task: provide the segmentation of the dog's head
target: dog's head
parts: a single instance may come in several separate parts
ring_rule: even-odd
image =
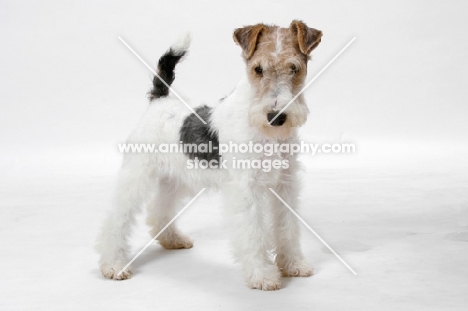
[[[249,124],[258,128],[265,136],[276,139],[286,139],[292,135],[293,127],[300,126],[305,123],[309,111],[302,94],[294,98],[302,90],[307,73],[307,63],[310,58],[310,53],[317,47],[321,40],[322,32],[309,27],[301,21],[294,20],[288,28],[259,24],[236,29],[233,36],[235,41],[243,49],[243,57],[246,63],[247,75],[255,95],[249,113]],[[286,105],[287,107],[282,113],[277,115]]]

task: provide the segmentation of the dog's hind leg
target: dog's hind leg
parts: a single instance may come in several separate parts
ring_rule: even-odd
[[[174,249],[191,248],[193,245],[193,241],[187,236],[182,233],[176,228],[175,223],[170,224],[164,231],[160,232],[173,218],[176,214],[177,209],[182,207],[182,199],[187,196],[184,186],[176,181],[164,178],[159,181],[155,194],[148,204],[147,207],[147,223],[151,228],[150,233],[153,238],[158,235],[157,239],[162,246],[167,249]]]
[[[103,275],[107,278],[119,280],[130,278],[132,273],[130,267],[122,270],[129,261],[128,256],[130,249],[128,241],[131,232],[131,228],[135,221],[136,214],[140,211],[146,197],[154,184],[155,179],[149,167],[144,162],[144,158],[139,155],[131,155],[125,159],[121,170],[119,173],[113,202],[113,206],[104,222],[97,240],[96,249],[100,255],[100,268]]]

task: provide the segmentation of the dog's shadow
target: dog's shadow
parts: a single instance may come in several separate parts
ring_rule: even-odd
[[[159,246],[156,247],[154,247],[150,250],[141,254],[132,264],[132,269],[134,272],[134,274],[137,274],[139,269],[150,264],[151,263],[153,263],[163,256],[171,255],[172,252],[180,252],[185,250],[167,250]]]
[[[168,267],[157,264],[158,260],[166,256],[174,257],[183,253],[186,260],[191,249],[169,250],[160,247],[156,247],[140,255],[136,261],[132,264],[133,278],[138,277],[144,269],[146,274],[149,270],[156,275],[160,271],[164,271],[165,276],[169,276],[175,279],[182,280],[197,288],[204,287],[208,290],[213,291],[219,291],[220,294],[224,292],[225,284],[231,282],[239,282],[239,286],[245,286],[244,282],[242,279],[240,268],[233,259],[225,262],[219,262],[204,260],[196,256],[190,256],[189,260],[182,266],[175,268],[171,263],[170,268],[170,273],[167,273]],[[292,280],[292,277],[282,277],[282,288],[286,288]],[[202,282],[193,282],[193,280],[205,280]],[[184,259],[178,259],[179,262],[183,262]],[[219,286],[212,285],[219,282]],[[209,279],[211,282],[204,282]],[[168,264],[166,260],[164,264]]]
[[[157,276],[163,273],[165,277],[169,277],[184,282],[190,286],[205,289],[212,292],[215,291],[220,295],[228,295],[230,291],[225,290],[225,283],[238,283],[238,286],[242,286],[247,289],[241,275],[240,267],[235,263],[234,259],[224,261],[206,260],[195,255],[190,255],[191,249],[186,249],[168,250],[158,245],[147,250],[143,253],[132,263],[133,279],[137,279],[142,273],[148,273]],[[282,277],[282,288],[288,287],[293,278],[291,277]],[[102,277],[99,269],[92,269],[92,274],[101,279],[110,281]],[[176,266],[164,257],[174,258],[178,265]]]

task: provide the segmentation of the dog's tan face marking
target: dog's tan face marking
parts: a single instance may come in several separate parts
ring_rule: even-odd
[[[274,139],[286,139],[292,135],[292,127],[301,126],[307,119],[308,109],[301,94],[285,111],[287,116],[284,124],[280,126],[273,126],[268,124],[267,113],[278,112],[302,89],[307,73],[307,62],[310,58],[310,53],[320,42],[322,33],[315,29],[307,27],[303,22],[293,21],[288,29],[260,24],[237,29],[234,33],[234,40],[243,48],[243,55],[246,65],[247,75],[255,94],[254,103],[250,106],[249,121],[250,125],[258,127],[263,134]]]

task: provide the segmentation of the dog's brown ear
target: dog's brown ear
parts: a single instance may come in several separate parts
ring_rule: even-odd
[[[248,26],[241,28],[236,29],[233,34],[234,41],[243,49],[244,58],[248,59],[252,56],[255,51],[257,44],[261,34],[265,27],[265,25],[261,24],[256,25]]]
[[[303,54],[308,55],[316,48],[321,41],[322,33],[321,31],[313,28],[309,28],[306,24],[298,20],[293,20],[290,26],[290,29],[293,35],[297,37],[298,44],[300,50]]]

